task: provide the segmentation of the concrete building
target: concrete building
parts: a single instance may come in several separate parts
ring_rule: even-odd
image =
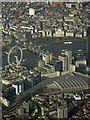
[[[45,61],[45,65],[46,64],[50,62],[50,54],[48,53],[46,53],[42,55],[42,60]]]
[[[46,36],[51,37],[52,37],[52,31],[48,30],[50,31],[46,31]]]
[[[76,32],[75,37],[82,38],[83,37],[83,33],[77,33]]]
[[[68,59],[68,69],[70,72],[70,66],[72,63],[72,51],[69,51],[65,50],[65,55],[67,55]]]
[[[4,90],[4,94],[5,98],[10,98],[12,95],[12,98],[15,94],[15,88],[11,87],[8,88]]]
[[[68,69],[68,59],[66,55],[64,54],[60,55],[59,54],[58,58],[61,62],[62,60],[62,69],[63,71],[67,71]]]
[[[81,100],[81,96],[76,94],[77,95],[73,95],[74,99],[77,100]]]
[[[60,61],[57,59],[52,59],[49,64],[55,66],[55,71],[58,71],[62,72],[62,61]]]
[[[33,29],[31,29],[30,32],[32,35],[34,33]]]
[[[65,75],[69,73],[69,71],[63,71],[61,74],[61,76]]]
[[[50,57],[50,62],[53,58],[53,54],[51,52]]]
[[[16,82],[12,84],[12,87],[14,87],[16,91],[17,96],[18,95],[24,91],[24,82],[22,81],[18,82]]]
[[[52,71],[51,67],[48,66],[48,65],[46,65],[42,68],[47,71],[47,73],[53,72]]]
[[[42,36],[45,37],[45,31],[42,31]]]
[[[59,29],[55,31],[55,37],[64,37],[64,31],[63,31],[60,29]]]
[[[42,30],[41,33],[43,37],[47,36],[48,37],[52,37],[52,31],[50,30]]]
[[[38,62],[38,67],[44,67],[45,63],[45,61],[41,60],[39,61]]]
[[[52,59],[52,52],[51,54],[49,53],[43,53],[42,56],[42,60],[45,61],[45,65],[51,61]]]
[[[16,91],[16,94],[19,94],[19,88],[18,83],[14,83],[13,85],[12,83],[12,87],[14,87]]]
[[[50,78],[59,77],[60,76],[60,72],[59,71],[56,71],[52,72],[44,74],[42,72],[41,77],[46,77]]]
[[[66,37],[74,37],[74,33],[72,32],[66,32]]]
[[[71,72],[75,72],[76,70],[76,69],[75,65],[70,64],[69,70],[70,69],[69,71]]]
[[[2,97],[0,97],[0,101],[6,106],[9,107],[10,106],[10,102],[6,99]]]
[[[52,64],[47,64],[48,67],[50,67],[52,73],[53,72],[55,71],[55,66],[51,65]]]
[[[60,119],[67,119],[68,117],[68,109],[67,105],[63,106],[60,106],[57,110],[57,118]]]
[[[33,15],[34,17],[35,13],[35,9],[31,8],[29,10],[29,15],[32,16]]]
[[[72,4],[70,3],[66,3],[66,7],[69,8],[73,7],[72,6]]]
[[[85,30],[83,34],[84,34],[84,38],[85,37],[87,36],[87,32]]]
[[[87,64],[86,60],[77,60],[75,64],[77,68],[78,67],[79,67],[80,64],[86,65]]]

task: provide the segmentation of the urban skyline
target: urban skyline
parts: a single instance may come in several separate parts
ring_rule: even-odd
[[[89,95],[90,86],[89,81],[90,77],[89,50],[89,46],[90,36],[89,29],[90,25],[89,16],[90,11],[89,8],[90,2],[64,2],[60,1],[34,2],[28,1],[30,2],[2,2],[2,38],[1,42],[2,46],[2,68],[1,66],[2,74],[1,73],[2,81],[2,96],[0,96],[0,104],[2,104],[2,116],[1,120],[6,120],[10,119],[15,120],[56,120],[54,119],[61,120],[85,120],[89,120],[90,116],[89,112],[90,108]]]

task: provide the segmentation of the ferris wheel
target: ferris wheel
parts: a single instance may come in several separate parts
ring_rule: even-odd
[[[22,61],[23,55],[22,49],[18,46],[15,46],[11,48],[8,54],[8,64],[11,65],[12,65],[12,63],[10,59],[11,53],[16,49],[18,49],[20,52],[20,58],[16,55],[14,55],[14,56],[16,60],[15,63],[16,61],[15,65],[20,65],[21,61]]]

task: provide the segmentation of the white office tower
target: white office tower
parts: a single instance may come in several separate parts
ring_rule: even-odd
[[[45,65],[50,62],[50,54],[48,53],[46,53],[42,55],[42,60],[45,61]]]
[[[12,84],[12,87],[14,87],[16,92],[16,96],[17,95],[19,94],[18,83],[16,82]]]
[[[29,14],[30,16],[34,16],[35,14],[35,9],[31,8],[29,10]]]
[[[68,71],[72,71],[69,69],[71,69],[72,61],[72,51],[69,51],[65,50],[65,55],[67,55],[68,59]]]
[[[63,106],[60,106],[57,110],[57,118],[60,119],[67,119],[68,117],[68,109],[67,105]]]
[[[12,84],[12,87],[14,87],[16,91],[17,96],[18,95],[24,91],[24,82],[22,81],[18,82],[16,82]]]

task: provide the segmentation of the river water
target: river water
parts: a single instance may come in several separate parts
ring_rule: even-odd
[[[42,47],[42,49],[44,49],[50,52],[51,54],[52,52],[54,56],[58,56],[61,52],[61,51],[65,49],[70,50],[74,53],[73,54],[78,52],[78,50],[82,50],[83,53],[87,52],[86,51],[86,41],[73,41],[75,42],[71,42],[73,43],[68,45],[67,44],[59,43],[50,44],[50,45]],[[23,60],[25,60],[25,59],[29,61],[29,63],[33,64],[32,63],[33,61],[38,58],[38,55],[29,50],[24,50],[23,53]],[[2,67],[6,66],[7,65],[8,65],[7,55],[4,55],[2,58]]]
[[[29,63],[32,63],[35,59],[39,58],[37,57],[39,56],[31,51],[25,50],[23,52],[23,56],[22,60],[24,60],[26,61],[24,62],[29,61]],[[6,67],[4,66],[8,65],[8,55],[6,53],[3,57],[2,55],[2,67]],[[10,59],[12,60],[10,61],[15,61],[15,57],[14,57]],[[19,55],[20,57],[20,54]]]
[[[47,50],[54,54],[54,56],[56,56],[60,54],[62,50],[66,50],[64,49],[70,50],[74,53],[73,54],[77,52],[79,51],[77,50],[82,50],[83,53],[87,52],[86,51],[86,41],[77,41],[75,42],[75,41],[71,43],[73,44],[68,44],[58,43],[46,46],[43,47],[43,49]]]

